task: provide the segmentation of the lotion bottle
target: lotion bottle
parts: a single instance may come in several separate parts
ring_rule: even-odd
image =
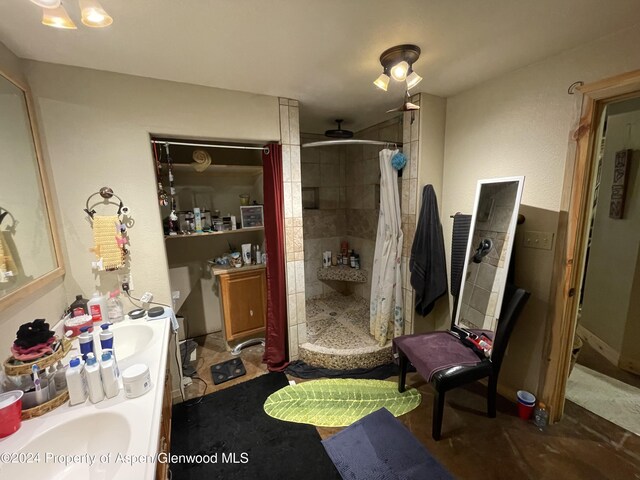
[[[93,353],[89,353],[87,357],[86,365],[85,369],[88,389],[88,394],[89,398],[92,403],[98,403],[104,399],[104,394],[100,368]]]
[[[79,357],[74,357],[70,362],[69,366],[66,371],[66,378],[69,394],[69,401],[70,405],[74,405],[83,403],[86,401],[88,392],[84,368],[84,364]]]
[[[111,351],[107,351],[102,354],[102,360],[100,363],[100,373],[101,373],[104,392],[107,398],[111,398],[117,396],[119,392],[119,387],[114,364],[112,357]]]

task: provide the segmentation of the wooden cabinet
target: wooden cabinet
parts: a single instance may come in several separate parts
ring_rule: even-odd
[[[163,453],[168,455],[170,451],[171,425],[172,407],[171,376],[168,369],[166,370],[162,410],[160,424],[160,433],[158,447],[158,454]],[[156,480],[168,480],[168,473],[169,463],[156,462]]]
[[[228,342],[264,332],[266,321],[266,276],[264,266],[254,266],[249,268],[231,269],[217,274],[220,282],[220,290],[221,294],[225,337]]]

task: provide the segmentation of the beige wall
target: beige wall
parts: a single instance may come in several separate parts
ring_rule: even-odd
[[[547,315],[553,250],[536,250],[521,247],[523,230],[540,231],[555,231],[562,190],[562,183],[570,129],[577,116],[576,97],[567,94],[568,86],[578,80],[588,82],[640,68],[640,50],[635,47],[640,41],[640,28],[623,31],[492,80],[448,99],[442,205],[446,249],[449,257],[452,223],[449,215],[457,211],[471,213],[477,179],[517,175],[526,175],[521,211],[526,217],[526,223],[519,227],[516,237],[516,281],[532,292],[532,297],[514,332],[502,369],[501,384],[511,389],[525,388],[534,392],[538,391],[540,374],[544,366],[543,340],[546,334]]]
[[[152,291],[157,301],[170,303],[169,279],[160,216],[157,206],[157,188],[149,139],[149,133],[209,139],[266,141],[279,139],[278,102],[277,98],[196,86],[39,62],[27,62],[27,75],[32,88],[40,120],[46,150],[50,158],[61,211],[62,232],[67,245],[69,262],[66,283],[69,300],[79,291],[89,295],[97,287],[107,291],[117,283],[116,274],[109,272],[94,275],[90,262],[96,258],[89,250],[92,245],[92,233],[83,210],[88,195],[105,185],[110,186],[132,210],[135,226],[129,230],[132,275],[136,294]]]
[[[29,298],[18,302],[10,307],[0,311],[0,355],[4,358],[9,355],[9,348],[15,339],[15,335],[20,325],[38,318],[44,318],[52,325],[56,323],[66,305],[66,297],[62,279],[58,279],[53,283],[45,287]],[[24,84],[25,79],[22,62],[0,42],[0,71]],[[57,210],[55,198],[53,208]],[[48,166],[44,165],[48,172]]]

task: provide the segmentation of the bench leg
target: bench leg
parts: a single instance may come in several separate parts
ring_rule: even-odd
[[[399,362],[399,366],[398,391],[401,393],[405,391],[406,377],[408,366],[408,359],[400,349],[398,349]]]
[[[437,389],[435,392],[433,409],[432,428],[432,438],[437,441],[441,439],[441,431],[443,416],[444,404],[445,396],[445,392],[439,392]]]

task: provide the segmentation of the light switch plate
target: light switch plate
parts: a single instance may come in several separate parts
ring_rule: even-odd
[[[554,234],[553,232],[546,232],[526,231],[524,235],[524,242],[523,240],[524,247],[531,248],[548,250],[552,250]]]

